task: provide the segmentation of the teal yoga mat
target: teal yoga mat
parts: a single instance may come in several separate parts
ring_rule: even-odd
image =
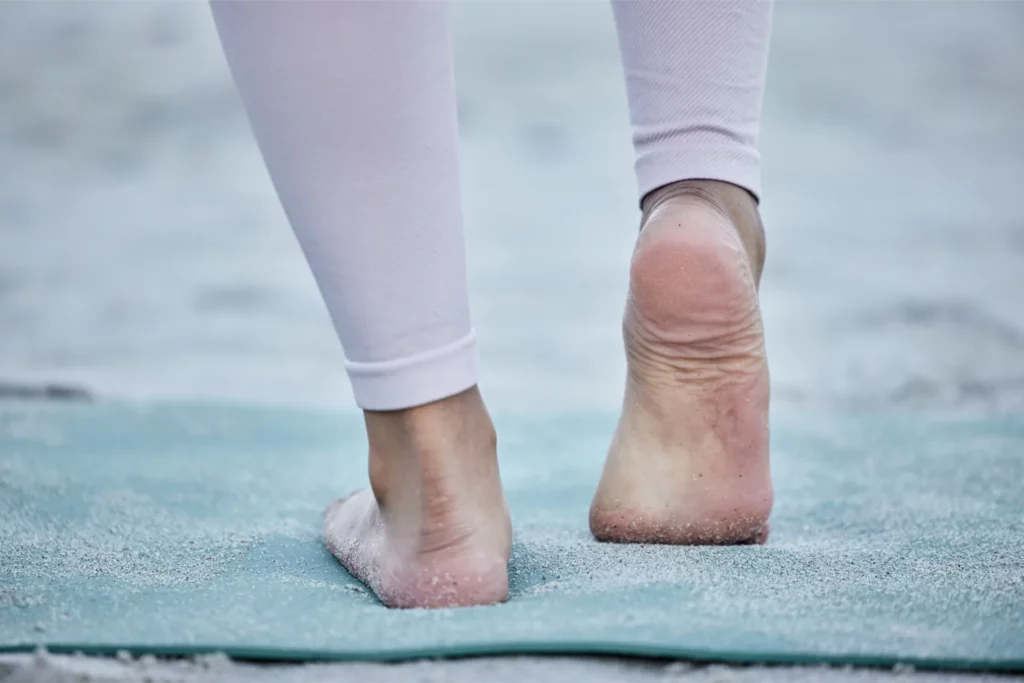
[[[593,653],[678,657],[732,662],[894,664],[971,669],[1024,669],[1024,418],[944,419],[939,417],[776,415],[773,434],[777,503],[769,545],[762,547],[617,546],[595,543],[587,533],[586,512],[614,420],[610,415],[556,415],[499,419],[502,466],[516,529],[509,603],[500,606],[437,611],[385,609],[338,565],[317,541],[321,509],[333,498],[365,483],[365,448],[359,417],[283,410],[203,406],[60,405],[12,402],[0,405],[0,650],[27,650],[43,644],[57,651],[188,654],[218,650],[240,657],[271,659],[381,659],[507,653]]]

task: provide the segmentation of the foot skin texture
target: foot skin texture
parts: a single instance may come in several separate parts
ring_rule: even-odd
[[[507,600],[511,531],[509,516],[499,477],[494,427],[476,388],[450,398],[408,410],[389,412],[365,412],[370,449],[370,489],[359,491],[329,506],[324,517],[323,540],[328,548],[350,573],[369,587],[386,606],[400,608],[441,608],[492,604]]]
[[[630,289],[623,325],[628,371],[622,412],[590,512],[590,530],[599,541],[699,545],[765,543],[773,497],[769,463],[769,379],[757,289],[764,260],[764,235],[755,200],[742,188],[714,181],[687,181],[662,188],[645,199],[643,225],[631,262]]]

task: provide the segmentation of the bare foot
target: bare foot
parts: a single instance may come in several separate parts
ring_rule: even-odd
[[[624,328],[629,372],[622,413],[590,512],[590,529],[601,541],[688,544],[760,543],[766,541],[773,496],[769,465],[768,423],[769,383],[757,289],[764,258],[764,236],[754,199],[739,187],[712,181],[687,181],[660,189],[645,201],[644,226],[634,250]]]
[[[499,477],[494,427],[476,388],[450,398],[408,410],[365,413],[370,449],[370,490],[360,491],[327,507],[322,536],[327,547],[354,576],[371,588],[385,605],[402,608],[467,606],[499,603],[507,598],[511,531],[509,516]]]

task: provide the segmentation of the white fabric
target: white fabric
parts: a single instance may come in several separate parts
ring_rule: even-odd
[[[436,1],[213,0],[212,7],[224,51],[276,190],[312,269],[343,346],[357,403],[366,410],[395,410],[441,399],[472,387],[478,380],[477,351],[469,314],[459,192],[456,109],[447,5]],[[757,139],[771,10],[767,0],[622,0],[613,3],[630,102],[640,196],[661,185],[687,178],[718,178],[760,193]]]

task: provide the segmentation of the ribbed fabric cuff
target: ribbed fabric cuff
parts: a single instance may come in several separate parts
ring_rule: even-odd
[[[761,181],[760,154],[754,149],[738,149],[724,150],[720,148],[661,144],[639,154],[635,165],[640,199],[659,187],[682,180],[706,179],[723,181],[745,188],[759,200],[761,195]]]
[[[380,362],[358,362],[346,361],[346,369],[353,387],[356,402],[363,410],[398,410],[425,404],[457,394],[477,384],[479,377],[479,365],[475,331],[471,331],[467,336],[447,346],[404,358]]]

